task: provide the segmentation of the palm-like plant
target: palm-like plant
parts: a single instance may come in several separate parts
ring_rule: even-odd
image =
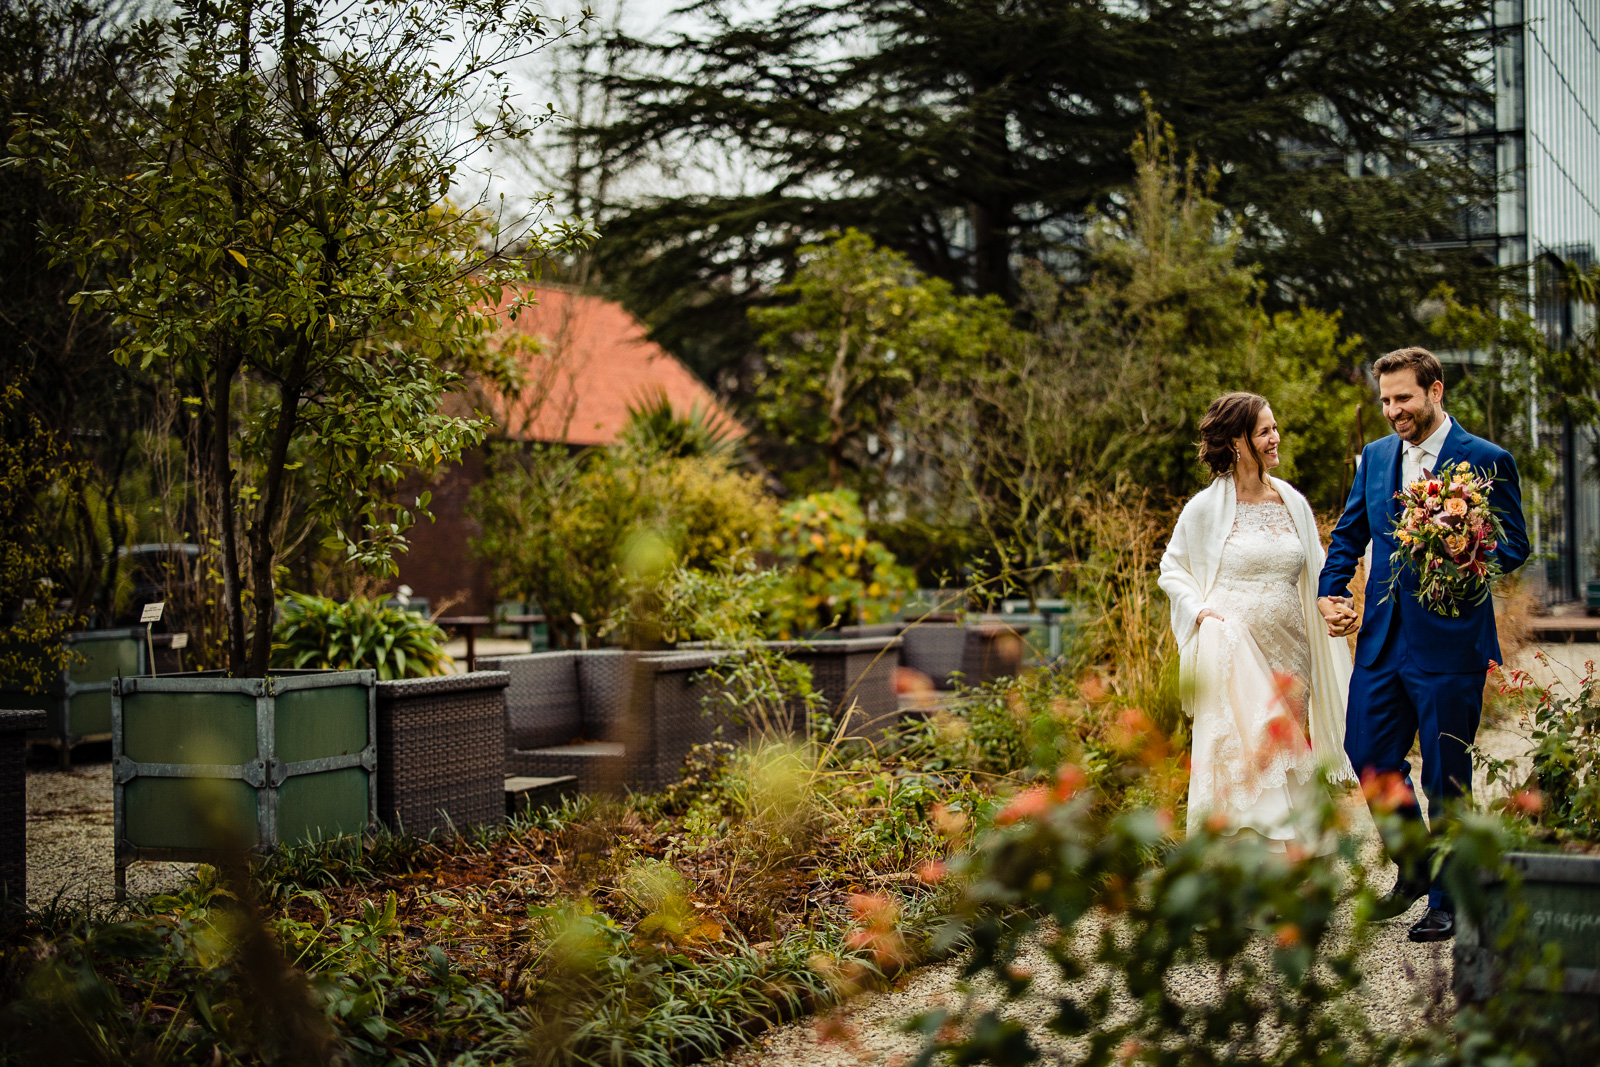
[[[676,459],[704,456],[731,461],[736,457],[739,443],[734,424],[717,412],[693,405],[685,415],[678,412],[662,388],[642,396],[629,406],[629,419],[621,435],[624,444],[644,454]]]
[[[276,625],[272,647],[272,666],[282,668],[375,669],[380,680],[434,676],[446,672],[452,660],[444,651],[445,632],[419,614],[387,606],[377,601],[356,597],[342,603],[323,597],[291,593],[283,601],[281,621]]]

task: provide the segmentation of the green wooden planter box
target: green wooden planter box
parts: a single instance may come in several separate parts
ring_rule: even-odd
[[[144,859],[206,863],[227,852],[268,852],[278,846],[365,832],[375,823],[377,788],[375,674],[372,670],[274,672],[267,678],[234,679],[217,672],[118,680],[112,690],[115,862],[118,891],[124,887],[127,865]]]
[[[1508,861],[1520,874],[1523,881],[1522,899],[1528,911],[1524,937],[1532,947],[1554,942],[1560,945],[1563,965],[1561,992],[1572,999],[1575,1010],[1600,1014],[1600,856],[1521,852],[1508,855]],[[1506,962],[1496,944],[1509,908],[1503,881],[1491,880],[1484,885],[1489,897],[1486,914],[1480,922],[1462,921],[1454,946],[1454,986],[1459,1003],[1483,1001],[1503,984],[1506,977]],[[1526,979],[1532,988],[1543,989],[1546,977],[1538,967]]]
[[[116,678],[144,675],[148,670],[143,630],[138,628],[78,632],[66,636],[65,643],[74,656],[68,668],[52,683],[46,695],[29,694],[14,686],[0,691],[0,709],[20,710],[44,707],[48,713],[45,728],[29,733],[28,742],[49,744],[57,748],[63,770],[70,766],[72,748],[83,742],[108,740],[112,737],[111,690]]]

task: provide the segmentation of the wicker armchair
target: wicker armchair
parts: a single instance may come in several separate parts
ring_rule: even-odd
[[[379,682],[376,687],[378,817],[393,830],[425,835],[434,830],[500,822],[505,816],[505,801],[500,761],[504,749],[505,692],[510,680],[509,674],[479,670],[465,674]]]
[[[926,675],[938,690],[954,690],[958,681],[965,685],[979,685],[1020,672],[1023,643],[1016,630],[1005,624],[972,624],[917,622],[903,627],[901,659],[904,666]]]
[[[876,737],[895,724],[900,716],[894,678],[900,655],[901,639],[892,635],[871,637],[767,643],[786,657],[811,668],[813,688],[824,698],[824,709],[838,721],[847,710],[853,710],[845,731],[848,736]],[[794,728],[801,731],[805,725],[798,720],[801,710],[796,706]]]
[[[716,682],[705,672],[727,652],[647,653],[611,649],[539,653],[479,659],[480,667],[507,672],[504,773],[509,776],[552,777],[574,775],[582,792],[652,791],[677,780],[691,747],[716,739],[720,727],[724,739],[733,739],[740,731],[725,714],[707,711],[706,702]]]

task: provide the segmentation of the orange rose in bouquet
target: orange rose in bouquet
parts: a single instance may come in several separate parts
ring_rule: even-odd
[[[1496,511],[1487,504],[1493,478],[1463,462],[1442,467],[1430,477],[1411,482],[1396,494],[1403,507],[1393,529],[1398,545],[1391,558],[1392,574],[1389,596],[1403,573],[1409,571],[1417,577],[1416,601],[1437,614],[1458,617],[1462,600],[1478,606],[1488,599],[1492,582],[1503,574],[1496,552],[1503,530]]]

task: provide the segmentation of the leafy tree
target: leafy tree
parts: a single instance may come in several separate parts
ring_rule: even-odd
[[[1252,271],[1237,266],[1237,233],[1221,229],[1221,213],[1195,163],[1181,163],[1176,139],[1154,116],[1132,150],[1136,181],[1092,229],[1086,281],[1071,289],[1040,268],[1025,276],[1023,309],[1034,327],[1020,347],[998,349],[978,372],[914,395],[906,413],[917,452],[942,484],[958,488],[954,503],[964,520],[979,532],[992,568],[1039,575],[1081,552],[1084,503],[1125,485],[1165,502],[1188,495],[1205,483],[1195,452],[1199,420],[1213,397],[1239,388],[1260,392],[1270,400],[1289,441],[1280,474],[1301,484],[1323,508],[1339,505],[1347,457],[1360,448],[1357,414],[1364,394],[1356,368],[1357,342],[1340,340],[1338,319],[1316,311],[1267,313],[1260,305],[1261,283]]]
[[[530,127],[502,79],[504,64],[537,48],[559,29],[530,7],[487,0],[381,1],[356,8],[304,0],[266,7],[249,0],[195,1],[141,25],[130,46],[141,68],[160,72],[159,101],[125,129],[123,147],[134,166],[108,173],[73,151],[72,132],[35,128],[22,140],[57,184],[83,205],[76,229],[61,234],[61,253],[82,263],[109,262],[107,287],[83,294],[83,307],[112,313],[123,330],[116,357],[127,366],[153,369],[178,391],[199,425],[228,613],[228,662],[235,674],[264,674],[271,649],[278,540],[294,468],[303,463],[310,507],[349,562],[380,571],[390,568],[407,526],[428,504],[392,500],[407,471],[426,472],[480,437],[478,422],[440,412],[440,399],[489,327],[505,273],[493,268],[496,243],[513,238],[450,196],[461,166],[479,147],[522,137]]]
[[[877,247],[866,235],[852,229],[826,245],[805,247],[795,278],[775,291],[792,302],[751,311],[751,321],[762,330],[760,344],[770,358],[758,386],[761,414],[770,433],[787,448],[772,457],[799,466],[788,473],[795,487],[810,488],[823,483],[822,464],[830,487],[874,488],[884,468],[894,461],[900,432],[894,416],[897,406],[931,376],[958,379],[985,356],[1016,342],[1007,307],[997,298],[958,297],[946,281],[924,276],[901,254]]]
[[[148,422],[153,394],[149,375],[112,359],[116,339],[111,315],[71,305],[74,293],[104,285],[103,263],[55,261],[45,233],[74,223],[81,207],[71,193],[51,186],[44,173],[12,162],[0,165],[0,380],[17,383],[23,398],[1,430],[8,441],[25,441],[40,425],[53,434],[76,473],[35,517],[43,536],[70,549],[70,563],[59,571],[59,595],[72,600],[74,613],[111,621],[118,578],[118,547],[143,538],[136,510],[140,496],[140,434]],[[20,0],[0,6],[0,133],[8,142],[31,123],[72,124],[78,158],[111,173],[131,170],[115,132],[130,119],[149,86],[148,73],[138,68],[127,46],[132,26],[111,0]]]
[[[1239,235],[1236,256],[1262,265],[1268,309],[1292,310],[1302,304],[1345,315],[1347,329],[1379,337],[1396,332],[1440,274],[1465,289],[1481,276],[1465,254],[1418,252],[1417,240],[1456,233],[1461,204],[1491,197],[1493,180],[1447,151],[1424,151],[1411,135],[1471,127],[1486,103],[1487,0],[1370,3],[1365,0],[1106,2],[1099,0],[911,3],[906,0],[799,0],[753,9],[718,0],[693,5],[693,27],[646,40],[613,33],[607,62],[592,75],[607,104],[587,128],[589,172],[612,176],[646,164],[672,176],[691,171],[725,175],[734,160],[745,187],[667,194],[642,181],[647,194],[602,204],[598,264],[605,277],[654,328],[658,339],[709,375],[748,350],[745,308],[771,300],[771,278],[788,273],[800,248],[824,232],[854,226],[962,290],[1017,298],[1021,259],[1039,257],[1059,272],[1074,270],[1089,212],[1107,206],[1134,175],[1124,147],[1140,125],[1143,95],[1174,124],[1185,152],[1195,152],[1219,168],[1215,197]]]

